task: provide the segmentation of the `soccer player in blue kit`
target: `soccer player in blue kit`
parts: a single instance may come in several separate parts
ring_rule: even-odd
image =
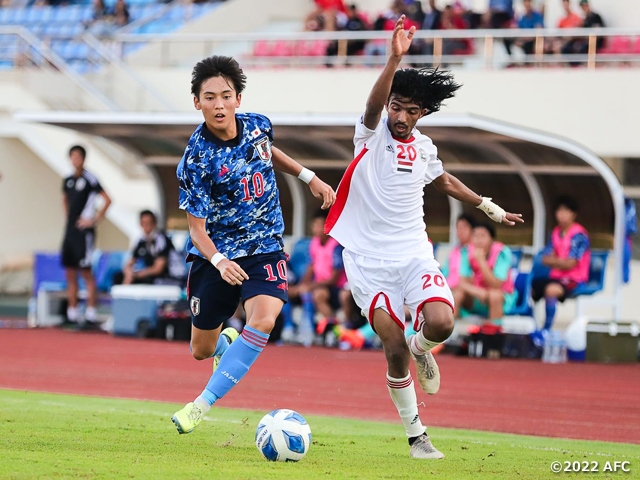
[[[275,321],[287,299],[286,257],[283,250],[284,225],[274,169],[296,176],[308,185],[313,195],[322,200],[322,208],[329,208],[335,200],[335,191],[313,173],[272,145],[273,131],[270,120],[262,115],[251,113],[236,113],[247,78],[232,57],[212,56],[196,64],[192,73],[191,89],[196,109],[202,111],[204,123],[197,127],[190,139],[177,169],[179,184],[179,208],[186,211],[190,235],[188,247],[189,258],[192,262],[187,288],[192,318],[191,350],[195,359],[202,360],[213,357],[214,371],[202,393],[194,400],[173,415],[172,420],[180,434],[192,432],[214,403],[221,398],[243,378],[266,345]],[[223,322],[234,314],[240,300],[246,312],[246,324],[240,336],[233,328],[221,329]]]

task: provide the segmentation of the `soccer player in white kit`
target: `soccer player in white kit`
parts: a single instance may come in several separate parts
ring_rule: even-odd
[[[482,210],[493,220],[510,226],[523,221],[520,215],[506,212],[488,198],[482,198],[444,170],[432,140],[414,127],[420,118],[438,110],[445,99],[453,97],[458,87],[450,72],[430,69],[398,69],[403,55],[408,51],[415,29],[405,32],[403,15],[396,23],[392,40],[392,52],[367,101],[365,113],[357,124],[354,138],[355,158],[346,171],[338,188],[336,201],[328,216],[324,230],[346,248],[343,253],[344,265],[353,296],[382,342],[388,366],[386,379],[390,395],[404,424],[412,457],[428,459],[445,457],[432,445],[418,414],[417,398],[409,368],[410,355],[415,360],[420,386],[431,395],[439,390],[440,378],[438,367],[430,350],[447,339],[454,328],[453,296],[434,256],[423,218],[423,188],[430,182],[440,191]],[[404,305],[410,309],[416,334],[404,340]],[[381,117],[386,106],[387,116]]]

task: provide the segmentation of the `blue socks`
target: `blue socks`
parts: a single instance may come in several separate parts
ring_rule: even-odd
[[[552,326],[556,312],[557,298],[545,298],[545,311],[546,315],[545,319],[544,330],[550,330]]]
[[[233,388],[246,374],[266,345],[269,337],[269,335],[259,331],[247,325],[238,339],[227,348],[225,353],[221,359],[217,369],[210,378],[208,383],[200,396],[210,405],[214,404],[217,400],[221,398]]]

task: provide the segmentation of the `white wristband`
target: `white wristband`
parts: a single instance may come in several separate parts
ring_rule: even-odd
[[[505,210],[496,204],[491,201],[491,198],[483,197],[481,204],[476,207],[484,212],[490,218],[497,223],[501,223],[504,218],[506,214]]]
[[[218,252],[214,254],[210,260],[211,264],[216,268],[220,261],[225,260],[226,260],[226,258],[222,253]]]
[[[299,179],[308,184],[314,178],[315,174],[314,172],[304,167],[303,167],[299,175],[298,174],[298,179]]]

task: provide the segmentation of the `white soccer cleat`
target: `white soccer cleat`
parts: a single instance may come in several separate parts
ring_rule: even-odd
[[[440,386],[440,374],[438,366],[432,352],[427,352],[423,355],[415,355],[410,346],[414,335],[407,338],[407,342],[411,355],[413,358],[416,365],[418,382],[423,390],[430,395],[436,394],[439,390]]]
[[[411,446],[410,451],[410,455],[412,458],[425,459],[442,459],[446,456],[434,447],[431,442],[428,435],[425,433],[418,438]]]

